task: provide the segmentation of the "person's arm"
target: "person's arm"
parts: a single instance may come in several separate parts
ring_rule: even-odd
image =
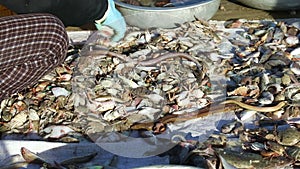
[[[115,33],[115,34],[112,39],[113,41],[117,41],[124,37],[126,29],[126,23],[123,16],[121,14],[116,8],[115,5],[114,0],[108,0],[108,8],[105,13],[103,17],[99,20],[97,20],[95,21],[95,25],[99,31],[101,29],[102,25],[106,25],[114,29]]]

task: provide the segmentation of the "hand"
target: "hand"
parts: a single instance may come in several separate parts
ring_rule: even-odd
[[[105,15],[107,15],[106,18],[102,18],[105,20],[101,23],[100,23],[96,21],[95,25],[98,30],[101,30],[102,25],[105,25],[110,27],[115,30],[115,35],[113,36],[112,41],[118,41],[122,38],[124,37],[126,29],[126,23],[123,16],[121,14],[115,7],[115,5],[114,0],[108,0],[108,8]]]

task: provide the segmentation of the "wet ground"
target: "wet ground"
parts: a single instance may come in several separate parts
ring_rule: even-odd
[[[251,20],[272,19],[276,19],[295,18],[299,18],[300,16],[300,10],[296,11],[267,11],[255,9],[243,5],[233,0],[221,0],[221,4],[220,7],[218,11],[212,19],[213,20],[225,20],[241,18]]]

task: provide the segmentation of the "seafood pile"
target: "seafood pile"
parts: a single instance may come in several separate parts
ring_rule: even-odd
[[[152,7],[171,7],[183,5],[189,4],[197,2],[198,1],[188,0],[122,0],[120,1],[128,4],[137,6]]]
[[[193,56],[196,55],[185,51],[194,44],[187,38],[180,38],[177,44],[177,35],[182,34],[182,30],[178,28],[175,32],[171,33],[167,30],[147,31],[136,28],[129,28],[128,33],[124,40],[115,44],[106,42],[104,37],[101,33],[93,35],[90,39],[96,36],[95,40],[88,40],[86,45],[81,51],[81,55],[78,65],[74,71],[73,93],[80,101],[74,103],[74,108],[75,112],[81,115],[82,122],[86,134],[95,142],[101,141],[113,138],[113,142],[121,142],[124,137],[110,136],[109,132],[120,133],[130,135],[137,130],[142,131],[148,130],[153,134],[159,134],[163,133],[169,129],[169,124],[179,123],[205,116],[206,112],[198,113],[198,110],[208,106],[214,97],[225,97],[224,85],[219,85],[218,77],[213,70],[217,66],[211,65],[211,69],[207,69],[206,63]],[[206,127],[215,128],[215,124],[222,116],[213,119],[211,124],[199,123]],[[212,133],[213,130],[203,130],[204,133]],[[143,133],[137,133],[138,137],[145,137]],[[197,54],[197,48],[191,50]],[[209,36],[202,39],[209,41]],[[181,128],[187,128],[186,125]],[[194,43],[198,43],[195,39]]]
[[[1,101],[1,106],[0,110],[1,114],[1,123],[0,130],[2,139],[9,138],[11,134],[21,134],[28,135],[30,139],[38,139],[42,140],[47,139],[59,139],[69,133],[75,131],[68,126],[76,121],[77,116],[74,113],[74,109],[72,89],[73,68],[76,66],[74,61],[78,55],[78,49],[70,48],[68,56],[63,64],[59,66],[53,71],[43,77],[33,86],[19,93],[13,95],[8,98]],[[70,142],[73,142],[71,138]],[[68,137],[66,137],[67,141]]]
[[[193,22],[184,23],[177,28],[165,29],[156,28],[145,30],[129,26],[125,38],[118,42],[111,42],[107,36],[109,31],[95,33],[83,47],[71,46],[65,62],[47,75],[31,88],[14,95],[1,102],[1,135],[4,139],[15,133],[35,135],[35,139],[69,142],[80,142],[79,136],[101,133],[118,132],[124,133],[137,130],[153,132],[153,137],[167,131],[169,125],[229,112],[234,112],[232,119],[227,123],[218,128],[213,124],[218,134],[212,134],[206,141],[188,140],[179,135],[180,141],[174,141],[178,146],[166,153],[171,157],[170,163],[196,166],[206,168],[248,168],[299,167],[300,147],[300,123],[299,119],[300,91],[299,77],[300,73],[300,61],[299,28],[283,21],[251,21],[239,19],[231,21],[223,22],[197,20]]]
[[[219,128],[221,135],[213,135],[206,141],[200,143],[182,139],[181,144],[184,147],[189,147],[189,152],[180,158],[179,162],[187,163],[206,168],[218,168],[218,166],[222,166],[226,168],[272,168],[299,167],[299,148],[300,144],[299,115],[299,42],[299,29],[283,22],[274,22],[270,21],[262,22],[237,20],[223,23],[228,32],[217,35],[225,35],[230,37],[230,31],[234,29],[240,29],[234,33],[238,35],[233,38],[228,38],[229,42],[235,46],[230,46],[232,56],[230,59],[222,58],[220,66],[224,67],[224,74],[227,79],[227,97],[223,104],[236,104],[244,109],[235,112],[236,116],[232,121]]]

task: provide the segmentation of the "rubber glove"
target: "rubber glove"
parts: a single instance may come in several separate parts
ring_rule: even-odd
[[[97,21],[95,21],[95,25],[98,30],[101,30],[102,25],[105,25],[111,27],[113,30],[114,28],[115,33],[112,39],[112,41],[118,41],[124,37],[126,29],[126,23],[123,16],[121,14],[115,7],[115,5],[114,0],[108,0],[108,8],[104,16],[104,17]]]

